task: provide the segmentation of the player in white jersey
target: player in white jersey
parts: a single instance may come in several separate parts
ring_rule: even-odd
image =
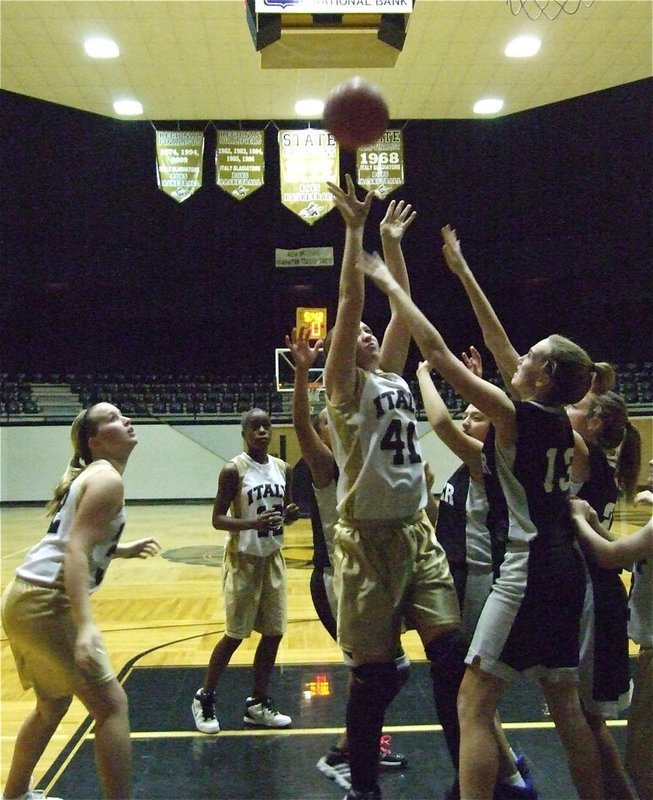
[[[399,645],[402,620],[418,632],[431,664],[434,697],[452,759],[457,764],[459,736],[455,700],[463,671],[464,646],[457,597],[443,551],[423,510],[428,502],[424,468],[417,436],[414,398],[402,376],[411,337],[391,306],[391,317],[381,345],[362,319],[365,280],[355,266],[362,252],[363,232],[373,196],[370,192],[362,202],[357,199],[352,179],[346,176],[346,191],[329,184],[346,229],[336,322],[326,341],[325,383],[332,449],[340,471],[338,486],[338,510],[340,517],[335,529],[335,577],[338,600],[338,643],[352,655],[354,667],[346,715],[352,783],[347,800],[368,800],[381,797],[378,781],[378,744],[387,707],[401,687],[394,657]],[[400,284],[408,290],[408,279],[400,243],[404,232],[414,217],[411,207],[392,201],[389,206],[391,224],[380,226],[384,253]]]
[[[594,379],[596,392],[602,392],[613,373],[608,364],[595,364],[579,346],[556,334],[537,342],[526,355],[516,358],[510,389],[525,401],[515,403],[500,388],[471,373],[448,348],[440,334],[416,306],[378,255],[361,254],[358,266],[389,298],[398,316],[411,333],[425,359],[462,396],[489,417],[495,429],[496,463],[509,511],[509,534],[505,560],[481,615],[467,658],[467,668],[458,699],[461,734],[460,775],[461,797],[491,799],[498,771],[498,756],[494,732],[494,718],[498,703],[509,682],[520,672],[528,670],[540,680],[580,797],[597,800],[604,797],[598,752],[580,705],[575,679],[578,662],[578,637],[584,590],[582,565],[573,545],[573,534],[566,505],[570,477],[568,468],[577,446],[563,406],[584,396]],[[459,246],[454,231],[443,230],[446,248]]]
[[[301,454],[310,471],[313,496],[311,510],[314,543],[317,559],[327,562],[314,569],[311,579],[311,593],[318,616],[330,634],[337,639],[337,599],[333,583],[333,561],[335,525],[338,518],[336,485],[338,470],[331,448],[328,421],[325,408],[312,421],[308,397],[308,381],[309,373],[323,347],[323,341],[319,338],[311,347],[308,328],[293,329],[291,337],[286,336],[286,343],[292,354],[295,368],[292,414]],[[349,748],[345,730],[340,736],[338,741],[317,763],[318,770],[327,777],[346,789],[350,789]],[[380,738],[379,765],[383,770],[398,770],[408,766],[407,757],[391,751],[389,734]],[[402,648],[395,661],[401,683],[408,680],[410,661]],[[351,658],[345,653],[345,662],[351,667]]]
[[[279,645],[287,626],[286,589],[286,566],[282,551],[284,522],[291,523],[297,519],[299,510],[291,497],[291,469],[288,464],[268,453],[271,435],[271,421],[268,413],[258,407],[243,413],[241,429],[247,450],[226,464],[220,473],[218,489],[213,508],[213,528],[227,531],[224,550],[223,577],[226,623],[225,633],[212,652],[203,685],[196,693],[192,703],[192,711],[196,727],[201,732],[211,734],[219,732],[220,728],[215,712],[215,693],[219,680],[237,648],[255,630],[262,634],[254,656],[253,694],[246,699],[244,718],[245,724],[278,728],[289,727],[292,718],[277,711],[268,691]]]
[[[47,508],[53,519],[45,536],[31,549],[2,597],[2,622],[12,649],[23,688],[34,688],[38,704],[19,731],[3,796],[4,800],[32,800],[31,774],[75,695],[94,719],[96,763],[105,798],[131,798],[131,752],[127,697],[113,670],[100,632],[93,619],[90,596],[100,586],[111,559],[145,557],[158,553],[159,545],[152,537],[122,544],[120,538],[125,524],[123,475],[129,456],[138,441],[130,420],[111,404],[103,401],[78,414],[71,427],[73,456]]]
[[[641,800],[653,800],[653,750],[650,745],[653,740],[653,517],[637,532],[609,541],[610,533],[600,522],[597,514],[586,501],[575,498],[572,502],[572,513],[582,543],[599,565],[606,569],[632,568],[632,584],[629,602],[630,614],[627,633],[640,647],[632,701],[629,713],[625,765]],[[650,490],[639,494],[635,499],[636,504],[653,505],[653,495]],[[649,464],[649,484],[653,490],[653,459]]]

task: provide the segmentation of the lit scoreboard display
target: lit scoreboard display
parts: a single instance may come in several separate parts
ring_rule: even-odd
[[[327,308],[316,308],[298,307],[296,310],[296,325],[297,329],[304,327],[309,328],[309,339],[316,340],[325,337],[327,332]]]

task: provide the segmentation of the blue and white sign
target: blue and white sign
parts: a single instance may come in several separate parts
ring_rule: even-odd
[[[255,0],[255,13],[302,13],[307,14],[336,13],[410,13],[413,9],[413,0]]]

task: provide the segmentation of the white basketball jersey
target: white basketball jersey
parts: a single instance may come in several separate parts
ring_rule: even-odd
[[[266,510],[277,510],[283,515],[286,484],[286,467],[285,462],[273,456],[269,456],[265,464],[257,462],[245,452],[231,460],[236,464],[241,477],[240,490],[231,507],[231,514],[237,518],[253,520]],[[273,530],[259,531],[254,528],[228,534],[229,539],[235,538],[239,552],[264,557],[281,548],[283,544],[283,525]]]
[[[64,556],[74,522],[81,489],[86,480],[94,470],[114,469],[107,461],[99,460],[92,463],[71,485],[53,518],[46,534],[28,553],[24,562],[15,572],[18,576],[34,583],[64,589]],[[92,549],[88,559],[89,579],[89,592],[94,592],[100,585],[117,546],[125,524],[124,505],[108,525],[106,538]]]
[[[369,372],[358,368],[357,390],[353,398],[336,407],[326,400],[334,456],[340,470],[338,485],[338,512],[344,519],[393,520],[410,518],[425,507],[427,498],[422,459],[417,435],[414,400],[405,379],[393,373]]]

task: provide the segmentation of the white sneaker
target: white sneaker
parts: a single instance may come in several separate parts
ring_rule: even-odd
[[[62,798],[53,797],[53,796],[45,794],[44,790],[38,790],[32,789],[17,798],[10,799],[12,800],[62,800]],[[0,800],[9,800],[9,799],[5,799],[3,794],[0,798]]]
[[[272,701],[269,697],[257,703],[252,697],[248,697],[246,701],[246,708],[244,718],[246,724],[263,726],[274,728],[285,728],[291,725],[292,719],[288,716],[282,714],[275,709]]]
[[[192,712],[197,730],[206,734],[217,734],[220,730],[220,726],[215,714],[215,696],[214,692],[206,692],[201,687],[195,694],[192,704]]]

